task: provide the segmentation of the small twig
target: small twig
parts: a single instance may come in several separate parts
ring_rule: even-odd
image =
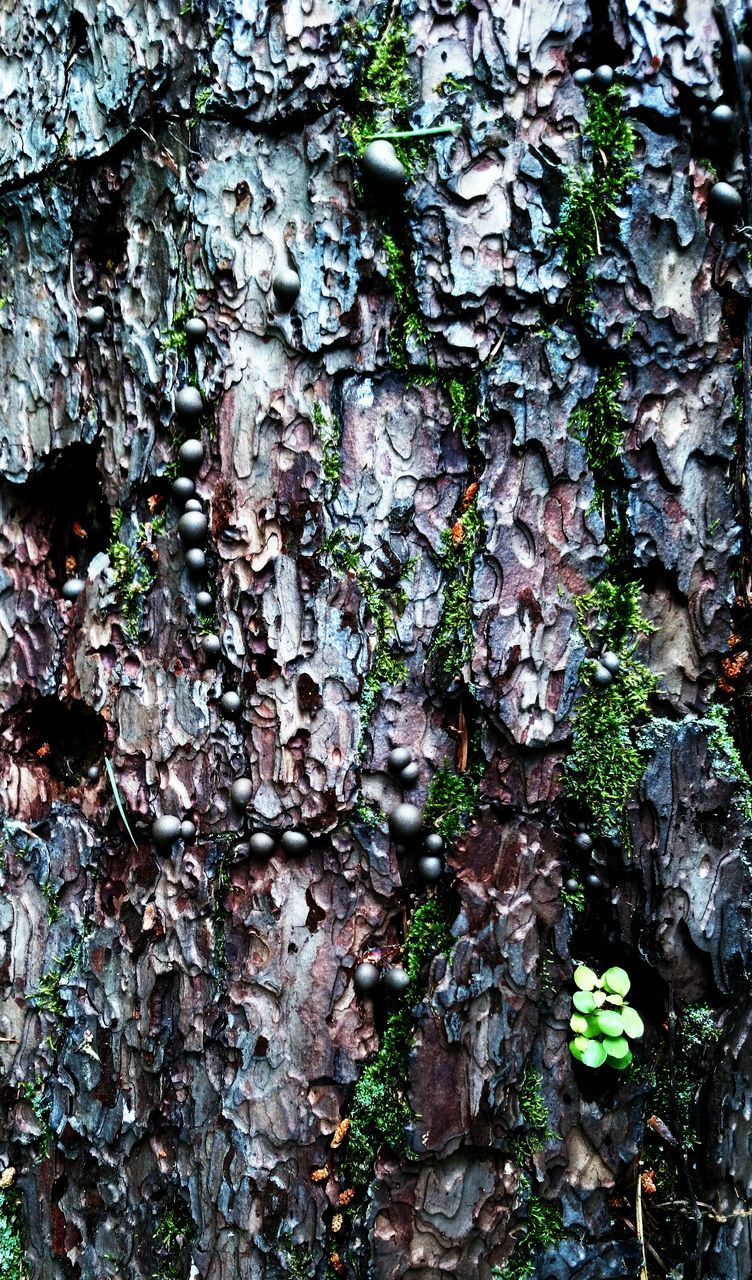
[[[461,124],[448,124],[445,125],[419,129],[383,132],[379,132],[375,134],[371,135],[371,140],[382,139],[406,139],[423,137],[455,133],[461,129]]]
[[[649,1243],[646,1246],[647,1250],[667,1276],[669,1269],[661,1257]],[[619,1216],[622,1222],[639,1238],[635,1224],[622,1212]]]
[[[636,1229],[636,1233],[641,1249],[641,1258],[640,1265],[639,1280],[649,1280],[646,1259],[642,1205],[642,1176],[639,1164],[637,1168],[636,1193],[635,1209]]]
[[[113,793],[117,808],[124,825],[134,847],[138,849],[138,845],[129,825],[125,811],[121,799],[114,773],[109,759],[105,757],[104,764]]]

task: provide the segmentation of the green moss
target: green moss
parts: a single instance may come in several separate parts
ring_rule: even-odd
[[[404,372],[409,368],[411,361],[408,349],[408,341],[412,340],[424,346],[429,344],[431,336],[420,310],[414,287],[414,270],[411,262],[408,271],[407,250],[393,235],[385,234],[383,241],[387,264],[387,276],[395,297],[395,312],[389,334],[389,348],[391,361],[396,368]]]
[[[408,677],[407,664],[392,652],[396,636],[396,618],[405,608],[407,597],[402,589],[382,586],[365,564],[358,548],[347,542],[341,529],[337,529],[325,541],[322,547],[323,554],[329,557],[340,571],[349,573],[358,583],[361,589],[366,610],[373,623],[374,644],[371,662],[363,683],[360,704],[361,737],[359,750],[361,754],[365,748],[364,733],[373,713],[378,698],[384,687],[400,684]],[[414,561],[405,566],[403,577],[412,569]]]
[[[416,96],[409,70],[409,29],[400,15],[389,21],[380,32],[371,24],[351,23],[345,35],[346,57],[362,66],[356,88],[359,109],[346,128],[357,152],[361,152],[376,133],[404,128]],[[417,163],[424,163],[430,153],[430,146],[423,137],[415,139],[397,139],[393,141],[396,153],[410,176]]]
[[[187,1280],[186,1251],[195,1235],[195,1226],[191,1217],[189,1207],[180,1196],[175,1195],[169,1204],[164,1206],[158,1214],[154,1230],[156,1266],[151,1280]]]
[[[313,1255],[310,1249],[295,1242],[291,1234],[287,1232],[280,1237],[280,1260],[286,1268],[286,1275],[292,1280],[310,1280],[315,1274],[315,1265]]]
[[[459,774],[446,764],[437,770],[430,782],[424,809],[424,818],[427,826],[434,827],[447,841],[451,840],[466,828],[478,802],[481,766],[475,766]]]
[[[20,1089],[21,1096],[29,1103],[40,1126],[41,1131],[39,1137],[40,1153],[43,1158],[48,1155],[52,1136],[52,1130],[50,1126],[51,1106],[49,1099],[45,1097],[46,1083],[43,1077],[38,1076],[32,1081],[21,1082]]]
[[[39,1011],[58,1021],[66,1016],[67,1008],[62,995],[62,988],[66,980],[80,963],[83,939],[79,938],[68,947],[61,955],[54,958],[51,968],[40,978],[38,986],[28,997],[29,1002]]]
[[[591,644],[600,639],[620,656],[621,664],[608,688],[598,689],[587,684],[588,661],[583,663],[584,687],[576,705],[573,721],[572,749],[563,770],[567,797],[589,814],[594,831],[602,837],[619,839],[629,848],[629,831],[625,806],[643,774],[645,751],[636,734],[638,722],[648,709],[648,700],[657,683],[657,678],[636,656],[636,634],[652,629],[643,617],[639,607],[639,588],[636,583],[616,584],[603,579],[589,592],[575,599],[575,607],[579,626],[585,640]]]
[[[517,1243],[511,1256],[505,1263],[492,1269],[493,1280],[528,1280],[533,1275],[535,1262],[540,1253],[557,1245],[561,1239],[563,1232],[561,1206],[544,1201],[541,1197],[529,1193],[528,1179],[522,1179],[521,1184],[526,1210],[525,1233],[521,1240]]]
[[[733,783],[738,789],[738,802],[746,821],[752,821],[752,781],[731,733],[729,722],[730,710],[726,707],[717,703],[709,709],[705,718],[697,723],[711,730],[708,745],[714,772],[718,778]]]
[[[579,883],[577,889],[571,892],[563,888],[561,894],[561,899],[565,906],[571,909],[578,914],[585,910],[585,899],[584,888]]]
[[[342,465],[342,460],[340,451],[342,430],[341,425],[330,412],[325,411],[320,404],[315,403],[312,412],[312,419],[319,432],[322,454],[322,472],[332,497],[336,496],[340,484]]]
[[[13,1189],[0,1190],[0,1276],[5,1280],[27,1280],[28,1274],[25,1257],[24,1230],[20,1193]]]
[[[366,802],[364,798],[361,794],[355,806],[357,814],[361,822],[368,827],[373,828],[378,827],[384,820],[386,815],[380,805],[374,803],[370,804]]]
[[[452,528],[442,531],[438,558],[445,577],[441,617],[431,641],[429,653],[444,674],[452,678],[461,675],[471,662],[474,644],[474,636],[471,608],[471,595],[475,554],[479,548],[485,529],[479,510],[476,497]]]
[[[47,909],[48,921],[52,924],[56,923],[61,917],[62,911],[57,895],[51,883],[48,875],[40,885],[40,889],[47,902]]]
[[[594,509],[601,509],[608,484],[618,483],[619,475],[614,465],[621,456],[626,425],[619,398],[619,394],[624,378],[626,367],[622,362],[601,373],[591,396],[576,409],[570,421],[570,433],[583,444],[588,464],[594,476],[595,486]]]
[[[448,380],[447,387],[452,410],[453,425],[460,433],[465,449],[470,450],[477,446],[479,431],[478,396],[475,378],[468,380],[456,378]]]
[[[585,312],[591,305],[590,263],[601,253],[603,238],[617,227],[616,209],[636,175],[631,165],[635,144],[634,130],[624,114],[625,98],[623,89],[615,84],[606,94],[586,90],[587,113],[582,136],[590,145],[590,163],[570,172],[565,181],[565,195],[559,225],[552,235],[553,242],[563,246],[565,266],[570,279],[573,309]]]
[[[402,1158],[415,1159],[407,1142],[406,1127],[415,1117],[407,1099],[408,1061],[413,1032],[410,1011],[425,993],[424,966],[431,957],[441,951],[449,952],[452,942],[443,906],[437,897],[430,897],[415,909],[402,951],[402,963],[410,979],[409,987],[389,1014],[379,1050],[373,1062],[366,1066],[356,1086],[349,1114],[351,1124],[343,1165],[349,1182],[358,1187],[370,1182],[377,1153],[385,1145]]]
[[[164,532],[164,517],[159,517],[147,525],[138,524],[127,542],[119,536],[123,526],[123,512],[116,508],[112,522],[113,537],[108,548],[115,583],[121,603],[124,632],[132,642],[138,639],[144,599],[158,577],[148,549],[152,536],[158,536]]]
[[[185,322],[192,315],[195,303],[195,298],[191,290],[190,295],[178,306],[174,314],[172,327],[162,332],[159,338],[159,344],[162,351],[174,350],[179,357],[186,357],[189,349],[185,328]]]

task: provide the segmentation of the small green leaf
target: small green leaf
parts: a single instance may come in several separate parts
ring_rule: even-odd
[[[104,761],[105,767],[119,814],[134,847],[138,848],[137,842],[134,837],[128,822],[122,802],[112,766],[108,758],[105,757]]]
[[[603,991],[597,990],[593,992],[593,996],[595,1007],[600,1007],[604,1004],[607,999],[607,997]]]
[[[627,1068],[634,1058],[630,1050],[623,1058],[610,1060],[610,1065],[618,1070],[623,1070]]]
[[[608,969],[602,976],[602,981],[603,985],[608,992],[625,996],[629,990],[631,985],[630,978],[624,969],[615,966]]]
[[[581,991],[591,991],[598,985],[598,980],[597,976],[592,970],[585,966],[578,966],[575,970],[573,975],[575,984]]]
[[[625,1006],[621,1012],[624,1034],[631,1038],[638,1038],[642,1036],[644,1032],[644,1025],[640,1016],[634,1009],[629,1006]]]
[[[606,1052],[603,1046],[599,1041],[593,1040],[585,1040],[581,1060],[586,1066],[593,1068],[599,1068],[606,1060]]]
[[[606,1002],[616,1007],[620,1007],[623,1005],[624,1001],[622,996],[617,994],[610,994],[605,997]]]
[[[601,1010],[595,1016],[599,1031],[604,1035],[610,1037],[620,1037],[623,1032],[623,1025],[622,1016],[614,1011],[608,1010]]]
[[[570,1020],[570,1028],[578,1035],[588,1036],[588,1019],[580,1014],[574,1014]]]
[[[592,993],[589,991],[578,991],[573,994],[572,1001],[575,1008],[581,1013],[591,1013],[596,1007],[596,1003]]]
[[[628,1042],[624,1037],[618,1037],[614,1038],[608,1037],[604,1037],[602,1043],[607,1055],[611,1059],[621,1059],[630,1053]]]
[[[578,1037],[569,1043],[569,1048],[573,1057],[579,1061],[583,1061],[583,1054],[582,1045],[590,1042],[584,1040],[580,1037]]]

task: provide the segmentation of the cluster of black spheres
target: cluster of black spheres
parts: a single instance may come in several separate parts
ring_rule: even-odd
[[[387,765],[389,772],[404,786],[409,788],[415,785],[419,778],[419,766],[410,747],[399,746],[392,749],[388,756]]]
[[[173,815],[165,815],[155,820],[151,829],[151,836],[154,843],[161,847],[170,847],[180,839],[186,842],[190,842],[196,838],[196,825],[191,821],[186,819],[182,820]]]
[[[594,662],[591,674],[592,683],[597,688],[605,689],[612,683],[613,678],[620,669],[621,661],[618,655],[614,651],[604,650]]]
[[[423,813],[419,807],[406,801],[395,807],[389,818],[390,833],[395,841],[398,852],[402,853],[420,846],[420,855],[417,862],[417,871],[422,880],[429,885],[439,881],[444,869],[443,857],[444,847],[443,838],[436,832],[425,832]]]
[[[371,961],[363,961],[356,966],[353,975],[353,984],[357,993],[362,996],[372,996],[381,985],[392,995],[402,995],[406,990],[410,982],[409,976],[403,966],[398,964],[390,965],[384,969]]]
[[[251,831],[247,843],[247,853],[258,858],[269,858],[278,846],[287,855],[293,857],[302,857],[310,850],[310,840],[306,832],[293,828],[282,833],[278,838],[261,829]],[[247,777],[240,777],[233,782],[230,793],[232,804],[238,811],[245,811],[253,796],[253,781]],[[238,858],[246,852],[246,845],[236,846],[235,854]]]
[[[576,833],[572,839],[572,843],[576,851],[585,858],[589,857],[595,846],[595,841],[584,823],[579,823]],[[584,884],[595,891],[603,889],[603,883],[599,876],[592,872],[588,872],[584,877]],[[571,878],[565,882],[564,887],[567,892],[574,893],[581,887],[578,880]]]
[[[615,78],[614,68],[607,64],[602,64],[594,70],[583,67],[577,69],[573,75],[574,82],[582,89],[589,88],[598,92],[605,92],[613,85]]]
[[[726,103],[719,103],[711,111],[704,107],[700,111],[703,119],[706,146],[711,155],[726,158],[734,148],[739,128],[739,120],[732,106]],[[732,226],[738,223],[744,209],[741,194],[727,181],[718,181],[712,186],[708,199],[708,214],[712,220],[722,226]],[[742,43],[737,46],[740,69],[747,82],[752,76],[752,50]]]

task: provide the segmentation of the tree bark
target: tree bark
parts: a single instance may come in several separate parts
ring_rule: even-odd
[[[670,1277],[746,1280],[752,1270],[750,1223],[750,786],[747,774],[750,389],[748,233],[714,225],[706,207],[714,180],[701,108],[735,99],[743,5],[720,18],[709,0],[572,0],[236,5],[218,0],[33,5],[21,0],[2,22],[0,415],[0,772],[4,818],[0,872],[0,1253],[11,1280],[257,1280],[344,1275],[382,1280]],[[578,600],[603,581],[636,588],[647,625],[623,641],[658,683],[621,742],[641,759],[621,827],[598,831],[570,791],[574,733],[596,652],[577,616]],[[582,136],[589,104],[571,74],[609,60],[620,72],[635,168],[613,217],[597,215],[590,303],[578,308],[561,236],[573,175],[610,165]],[[358,996],[352,972],[370,951],[382,968],[410,955],[425,902],[440,911],[452,938],[422,954],[410,990],[406,1071],[387,1076],[385,1101],[412,1109],[405,1147],[379,1139],[368,1176],[351,1177],[353,1135],[331,1139],[356,1110],[399,1001]],[[573,966],[625,967],[646,1029],[627,1072],[583,1067],[569,1053]],[[204,398],[196,492],[210,519],[205,580],[187,570],[171,484],[188,427],[175,416],[176,389],[193,382]],[[414,162],[404,194],[368,186],[352,125],[366,118],[372,130],[457,128],[405,144]],[[387,820],[402,799],[450,834],[440,886],[425,885]],[[617,364],[623,440],[602,472],[573,424]],[[410,101],[390,102],[373,62],[405,22]],[[404,790],[386,766],[389,749],[405,743],[420,764],[418,785]],[[749,138],[712,157],[723,180],[743,185]],[[191,820],[198,832],[164,847],[150,833],[161,814]],[[294,264],[301,290],[289,313],[275,303],[273,276]],[[305,856],[290,856],[278,840],[291,827],[309,836]],[[207,339],[192,349],[183,332],[188,314],[206,319]],[[247,846],[253,830],[272,833],[276,852],[260,859]],[[246,815],[229,796],[240,776],[254,785]],[[596,831],[592,855],[574,851],[578,822]],[[214,666],[201,644],[207,630],[222,640]],[[240,715],[223,715],[220,697],[238,691]],[[100,333],[83,316],[101,302],[107,317]],[[214,598],[204,617],[194,598],[203,586]],[[64,582],[81,577],[83,593],[64,599]]]

